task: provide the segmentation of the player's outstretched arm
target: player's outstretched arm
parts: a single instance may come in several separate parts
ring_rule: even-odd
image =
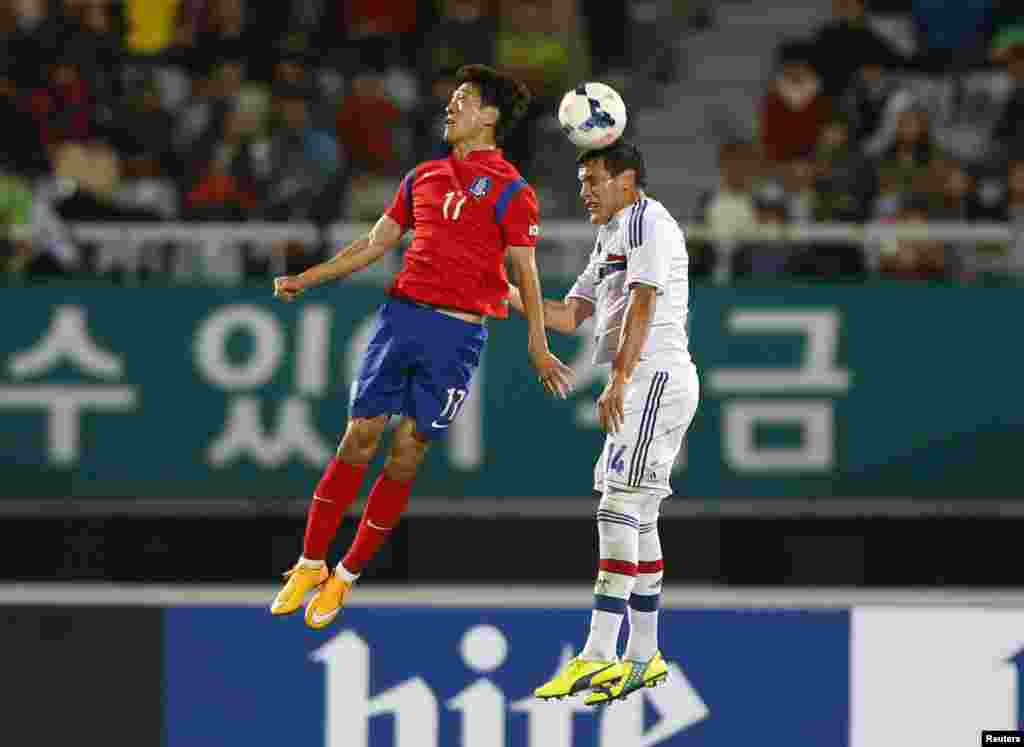
[[[511,246],[508,251],[517,282],[523,312],[526,317],[528,326],[528,350],[531,362],[538,373],[538,377],[548,391],[565,399],[572,386],[573,374],[569,368],[550,352],[548,345],[539,275],[534,257],[534,249],[530,246]]]
[[[547,328],[566,334],[571,334],[587,319],[593,315],[594,307],[592,303],[579,297],[570,297],[566,302],[543,298],[544,322]],[[512,307],[521,313],[525,313],[521,295],[517,286],[509,284],[509,302]]]
[[[383,215],[366,236],[357,239],[338,252],[332,259],[314,266],[297,275],[279,277],[274,279],[274,295],[286,301],[292,300],[309,288],[318,286],[329,281],[342,279],[371,265],[397,246],[404,231],[398,223],[387,215]]]

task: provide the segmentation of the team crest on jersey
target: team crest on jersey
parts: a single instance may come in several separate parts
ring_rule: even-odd
[[[490,190],[492,184],[490,177],[484,176],[479,176],[473,181],[468,190],[471,195],[478,199],[483,198]]]
[[[601,280],[610,275],[627,269],[627,259],[626,255],[609,254],[598,266],[598,278]]]

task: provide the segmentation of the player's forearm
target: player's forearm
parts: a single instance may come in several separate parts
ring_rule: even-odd
[[[528,347],[531,353],[548,351],[548,343],[545,328],[545,318],[539,276],[532,255],[514,263],[517,276],[517,283],[523,313],[527,319],[528,331]]]
[[[625,328],[619,349],[612,363],[612,375],[630,379],[638,363],[649,334],[650,324],[653,318],[657,301],[654,289],[645,288],[639,291],[633,291],[625,322]]]
[[[349,244],[330,260],[317,265],[302,273],[298,277],[305,287],[312,287],[333,280],[343,279],[354,273],[362,270],[377,261],[387,252],[397,246],[404,230],[397,222],[385,214],[377,222],[367,236],[357,239]]]
[[[544,323],[547,328],[570,335],[576,328],[572,312],[568,305],[563,302],[550,299],[543,299],[542,303],[543,309]],[[509,293],[509,304],[520,313],[525,313],[523,301],[518,288],[510,284]]]
[[[301,273],[298,277],[303,283],[305,287],[314,287],[330,281],[342,279],[360,270],[364,269],[382,256],[385,251],[380,251],[380,247],[373,247],[368,236],[354,240],[335,255],[332,259],[314,266]]]

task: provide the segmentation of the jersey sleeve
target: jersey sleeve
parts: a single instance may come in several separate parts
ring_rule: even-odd
[[[629,227],[627,238],[628,242],[628,261],[625,285],[627,289],[636,284],[653,286],[661,296],[667,287],[671,257],[673,253],[672,243],[678,239],[671,222],[663,217],[645,215],[641,213]]]
[[[401,226],[404,231],[413,227],[413,201],[412,192],[416,169],[409,171],[403,179],[399,188],[396,193],[390,206],[385,210],[385,214]]]
[[[586,268],[578,277],[573,285],[565,296],[566,301],[571,298],[581,298],[591,303],[596,305],[597,297],[597,287],[599,283],[598,264],[598,253],[596,250],[591,256],[590,260]]]
[[[496,217],[504,236],[505,246],[527,246],[534,247],[539,237],[539,203],[535,192],[524,180],[520,179],[508,184],[499,196],[496,205]]]

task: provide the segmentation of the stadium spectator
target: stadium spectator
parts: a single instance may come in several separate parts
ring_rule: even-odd
[[[279,124],[271,136],[269,147],[269,175],[262,186],[263,204],[262,211],[265,218],[272,220],[304,220],[312,217],[317,199],[328,185],[340,172],[339,146],[333,135],[317,126],[310,117],[309,106],[310,90],[288,86],[279,86],[274,93],[274,112]]]
[[[943,155],[942,151],[934,142],[928,114],[922,107],[914,105],[898,114],[891,144],[882,153],[876,162],[877,176],[880,187],[880,197],[905,196],[911,193],[926,193],[929,189],[930,167],[932,160]],[[882,214],[890,212],[886,209]]]
[[[418,65],[420,80],[428,87],[440,71],[454,70],[465,64],[477,63],[493,65],[497,32],[497,18],[488,8],[489,3],[485,0],[444,0],[441,5],[441,16],[438,23],[426,33],[421,50]]]
[[[1024,151],[1024,127],[1020,127],[1024,119],[1024,25],[1005,27],[993,41],[992,48],[992,56],[994,60],[1005,65],[1014,87],[1000,118],[994,128],[992,135],[997,144],[1007,151]]]
[[[874,181],[870,163],[851,145],[849,127],[845,121],[837,119],[830,122],[823,128],[816,152],[816,189],[818,193],[818,219],[827,222],[860,222],[866,218],[866,207],[874,189]]]
[[[1004,215],[1005,219],[1017,229],[1016,238],[1009,248],[1006,254],[1006,271],[1019,273],[1024,271],[1024,156],[1008,163],[1007,197]]]
[[[95,130],[95,100],[87,84],[83,79],[77,60],[73,57],[65,56],[54,61],[49,67],[46,84],[36,89],[31,96],[30,103],[42,143],[50,149],[64,141],[85,141],[93,135]]]
[[[865,0],[832,0],[833,20],[825,25],[818,31],[813,40],[814,55],[823,83],[823,93],[833,99],[841,97],[848,87],[855,73],[866,64],[881,64],[885,67],[899,67],[906,63],[901,55],[881,36],[872,29],[867,21]]]
[[[992,12],[992,26],[995,36],[1003,30],[1012,26],[1024,25],[1024,9],[1018,0],[996,0]]]
[[[884,121],[889,102],[902,90],[901,84],[891,76],[887,75],[881,62],[873,61],[861,67],[855,74],[838,107],[842,114],[847,119],[850,130],[850,139],[855,143],[867,143],[876,138]]]
[[[185,182],[194,177],[195,153],[198,145],[210,137],[210,133],[220,126],[228,112],[239,105],[245,74],[245,64],[237,58],[219,62],[213,66],[200,68],[192,81],[191,94],[177,120],[173,141],[177,156],[185,166],[182,170]]]
[[[199,13],[191,16],[190,30],[195,29],[190,35],[194,49],[190,57],[201,64],[209,64],[213,61],[228,58],[237,59],[244,58],[251,47],[246,25],[246,0],[209,0],[203,4]]]
[[[771,162],[787,161],[813,148],[816,144],[820,130],[830,113],[830,103],[821,93],[821,80],[811,64],[810,48],[804,42],[790,42],[779,47],[777,63],[778,69],[761,103],[760,124],[761,143],[764,157]]]
[[[0,274],[30,280],[63,276],[75,270],[78,259],[77,253],[61,221],[52,210],[45,196],[33,192],[29,183],[20,176],[0,166]]]
[[[797,224],[807,224],[816,222],[819,218],[820,211],[818,191],[816,191],[817,165],[812,152],[800,155],[786,163],[782,175],[782,182],[786,191],[787,209],[790,222]]]
[[[157,89],[151,80],[140,86],[127,102],[115,123],[117,127],[114,139],[117,148],[127,163],[133,160],[154,160],[160,162],[160,170],[167,170],[172,167],[174,160],[173,147],[174,117],[164,109]]]
[[[177,29],[177,21],[182,0],[125,0],[124,5],[125,20],[127,27],[125,46],[130,53],[143,56],[156,55],[165,51],[174,43]]]
[[[457,84],[452,68],[438,72],[431,82],[427,94],[421,97],[413,114],[414,128],[414,149],[416,162],[445,157],[450,149],[442,140],[446,107]]]
[[[790,260],[801,247],[793,242],[756,240],[746,241],[739,245],[732,259],[732,268],[733,276],[738,278],[767,277],[783,276],[787,273]],[[784,189],[776,182],[768,182],[761,187],[754,196],[755,213],[758,228],[765,231],[775,230],[781,232],[789,218],[787,199]]]
[[[584,21],[586,35],[589,40],[590,65],[595,77],[602,78],[610,74],[631,68],[635,57],[643,54],[642,50],[634,50],[629,43],[632,38],[632,21],[627,0],[580,0],[580,11]]]
[[[61,183],[67,185],[68,193],[61,196],[56,208],[60,216],[67,221],[154,221],[160,219],[161,214],[147,204],[135,205],[130,191],[123,194],[119,192],[124,185],[122,160],[109,142],[98,136],[84,142],[66,142],[54,148],[54,174]],[[119,195],[124,197],[123,204]]]
[[[370,172],[378,176],[400,176],[402,162],[396,141],[396,133],[401,131],[404,121],[401,110],[388,95],[382,75],[368,68],[356,74],[352,81],[350,93],[345,97],[336,116],[336,130],[338,139],[350,156],[353,170]]]
[[[940,240],[929,238],[914,238],[886,241],[880,254],[878,271],[884,277],[903,280],[942,281],[954,278],[954,259],[945,244]],[[894,225],[921,226],[930,220],[929,197],[925,194],[911,194],[904,198],[894,220]]]
[[[344,38],[361,63],[382,69],[392,64],[397,60],[407,68],[415,68],[419,40],[417,33],[419,26],[419,3],[415,0],[391,0],[384,2],[377,0],[337,0],[334,11],[336,32]]]
[[[5,137],[0,141],[0,157],[14,171],[20,174],[31,176],[38,176],[49,170],[47,156],[41,144],[38,126],[31,113],[27,102],[23,98],[16,79],[5,71],[0,71],[0,119],[4,124]]]
[[[184,217],[189,220],[232,221],[244,220],[249,212],[257,206],[257,199],[254,189],[237,176],[231,172],[231,162],[226,152],[218,152],[204,167],[197,182],[185,197]]]
[[[931,168],[933,184],[931,195],[930,216],[932,220],[955,222],[969,222],[975,220],[979,212],[976,193],[976,179],[963,164],[955,159],[946,157],[938,157],[933,160]]]
[[[499,32],[497,38],[496,65],[525,83],[535,98],[548,102],[562,93],[571,79],[572,67],[572,54],[569,48],[569,19],[561,16],[552,5],[541,0],[502,0]]]
[[[756,157],[753,146],[746,142],[734,141],[720,145],[718,150],[719,184],[717,188],[704,193],[698,201],[698,210],[695,219],[716,234],[727,236],[742,234],[757,224],[752,188],[756,170]]]
[[[760,122],[761,144],[765,158],[771,162],[787,161],[813,148],[816,144],[821,127],[829,117],[830,103],[821,93],[821,80],[811,64],[811,49],[804,42],[790,42],[780,46],[777,55],[777,72],[761,103]]]
[[[22,272],[32,259],[31,232],[32,189],[26,180],[14,173],[0,170],[0,244],[3,248],[3,263],[5,272],[16,273]]]
[[[987,41],[992,32],[993,0],[961,0],[957,3],[946,0],[913,0],[911,16],[918,40],[918,52],[915,61],[920,68],[937,73],[948,73],[954,70],[962,70],[984,62]]]

